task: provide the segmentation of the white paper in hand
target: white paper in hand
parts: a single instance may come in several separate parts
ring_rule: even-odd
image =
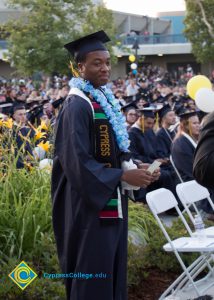
[[[148,173],[149,171],[152,175],[154,171],[158,169],[161,164],[162,163],[156,160],[149,166],[148,170],[147,168]]]

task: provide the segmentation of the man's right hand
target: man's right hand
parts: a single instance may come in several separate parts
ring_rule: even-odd
[[[121,178],[121,180],[126,182],[131,185],[145,188],[149,185],[154,181],[153,177],[149,172],[144,169],[132,169],[134,170],[130,170],[124,171],[124,172]]]

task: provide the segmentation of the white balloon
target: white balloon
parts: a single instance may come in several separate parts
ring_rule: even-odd
[[[131,67],[132,70],[137,69],[137,64],[136,63],[132,63],[130,67]]]
[[[195,97],[195,101],[197,106],[201,111],[209,113],[210,112],[214,111],[214,92],[211,90],[207,88],[200,88],[197,92]]]

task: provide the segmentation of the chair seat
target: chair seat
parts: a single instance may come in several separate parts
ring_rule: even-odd
[[[214,238],[209,238],[205,237],[205,238],[199,240],[198,238],[194,237],[182,237],[172,241],[173,245],[178,252],[209,252],[214,251]],[[163,246],[164,250],[168,252],[172,252],[173,250],[169,242]]]
[[[214,226],[212,226],[204,229],[205,233],[205,236],[210,238],[214,238]]]
[[[205,228],[204,231],[204,235],[208,238],[214,238],[214,226],[210,226],[212,227]],[[193,236],[197,234],[195,233],[194,231]]]

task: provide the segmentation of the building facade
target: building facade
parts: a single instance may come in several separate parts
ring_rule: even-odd
[[[130,63],[128,59],[129,56],[132,52],[137,58],[138,66],[145,64],[157,65],[171,71],[175,70],[180,66],[186,67],[189,63],[195,72],[196,73],[202,73],[208,75],[214,68],[214,64],[205,64],[201,65],[197,63],[191,52],[191,44],[188,42],[183,33],[184,27],[183,21],[185,16],[185,12],[173,12],[159,13],[157,18],[153,18],[143,15],[138,15],[113,11],[114,22],[117,29],[117,36],[118,42],[114,49],[114,53],[118,60],[117,64],[112,67],[112,79],[125,76],[130,69]],[[0,77],[11,77],[14,70],[4,57],[7,52],[7,44],[5,40],[1,38],[1,31],[0,33]],[[8,8],[5,4],[6,0],[0,0],[0,26],[10,19],[15,19],[21,16],[21,11]],[[94,0],[95,4],[102,3],[102,0]]]

